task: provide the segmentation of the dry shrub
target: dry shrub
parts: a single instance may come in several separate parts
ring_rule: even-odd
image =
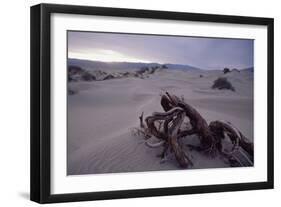
[[[225,89],[235,91],[235,89],[232,85],[227,79],[228,78],[221,77],[215,80],[213,85],[212,88],[213,89],[218,89],[220,90]]]

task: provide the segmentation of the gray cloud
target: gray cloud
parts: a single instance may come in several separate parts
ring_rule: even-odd
[[[141,60],[149,60],[154,62],[165,63],[186,64],[198,67],[204,69],[222,69],[223,67],[240,68],[253,67],[253,58],[254,40],[244,39],[227,39],[221,38],[189,37],[169,36],[149,35],[139,35],[131,34],[109,33],[83,32],[69,31],[68,34],[68,46],[69,52],[78,53],[83,52],[90,53],[97,49],[110,50],[130,56],[135,57]]]

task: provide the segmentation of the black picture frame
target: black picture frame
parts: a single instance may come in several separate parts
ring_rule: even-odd
[[[112,8],[48,4],[40,4],[31,7],[31,60],[30,58],[31,66],[31,150],[30,199],[39,203],[48,203],[110,199],[157,196],[203,193],[233,191],[251,190],[260,189],[271,189],[274,185],[274,149],[273,145],[274,119],[274,107],[273,103],[274,91],[274,73],[273,69],[274,35],[274,20],[269,18],[221,15],[188,13],[161,11],[143,10]],[[267,136],[267,181],[263,182],[256,182],[229,184],[177,187],[113,191],[99,192],[91,192],[67,194],[51,194],[51,172],[51,162],[50,155],[51,145],[50,141],[51,117],[51,87],[50,82],[51,78],[50,63],[50,46],[50,35],[51,29],[50,16],[54,13],[59,13],[123,17],[175,20],[200,22],[241,24],[254,25],[262,25],[267,26],[267,41],[268,45],[267,52],[267,73],[268,77],[267,90],[268,94],[267,101],[268,106],[267,110],[268,116],[267,125],[268,129]]]

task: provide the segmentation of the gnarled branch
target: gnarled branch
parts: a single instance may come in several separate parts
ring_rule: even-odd
[[[218,151],[232,162],[233,158],[239,165],[247,166],[253,164],[253,143],[248,140],[238,129],[229,122],[223,121],[212,121],[208,126],[207,122],[195,108],[185,102],[184,99],[170,94],[167,91],[161,98],[160,104],[165,112],[154,112],[152,115],[145,118],[145,125],[143,119],[143,112],[139,118],[140,120],[140,126],[146,138],[155,137],[160,140],[156,143],[152,143],[147,140],[146,145],[153,148],[164,146],[164,147],[161,157],[164,158],[169,148],[174,155],[180,167],[187,168],[193,164],[187,155],[187,151],[183,147],[179,141],[179,139],[195,134],[197,135],[200,141],[200,146],[195,146],[193,148],[201,151],[208,152],[207,155],[215,156]],[[227,151],[222,141],[222,140],[228,137],[233,145],[231,150]],[[184,124],[187,116],[190,127],[187,128]]]

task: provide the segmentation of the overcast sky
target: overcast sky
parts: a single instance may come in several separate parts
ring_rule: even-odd
[[[139,35],[112,33],[78,32],[74,32],[68,31],[68,57],[73,58],[94,60],[103,61],[115,61],[138,62],[155,62],[163,64],[166,63],[185,64],[201,68],[202,69],[222,69],[225,67],[236,68],[241,69],[253,66],[253,40],[239,39],[205,38],[150,35]]]

